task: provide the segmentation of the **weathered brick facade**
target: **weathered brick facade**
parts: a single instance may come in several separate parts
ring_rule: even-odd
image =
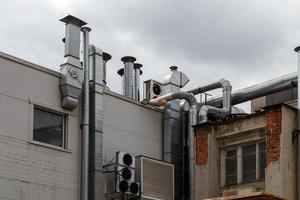
[[[207,164],[208,160],[208,136],[211,132],[211,127],[209,126],[203,126],[205,127],[201,127],[195,128],[196,136],[196,164],[199,165],[203,165]]]
[[[267,137],[267,165],[271,163],[272,161],[276,161],[279,160],[280,156],[280,137],[282,130],[282,110],[281,106],[277,106],[279,107],[274,107],[266,112],[266,127],[267,133],[266,131]]]

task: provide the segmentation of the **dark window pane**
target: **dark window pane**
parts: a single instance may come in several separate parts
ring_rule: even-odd
[[[39,109],[35,108],[34,111],[34,123],[33,140],[61,147],[63,147],[63,123],[64,117],[61,115],[49,112]]]
[[[226,160],[225,172],[226,180],[226,185],[233,185],[237,184],[237,163],[236,150],[229,150],[231,151],[227,151]]]
[[[262,143],[260,143],[259,146],[259,179],[265,179],[265,175],[266,159],[266,143],[264,142]]]
[[[243,182],[251,182],[256,180],[256,145],[254,144],[255,145],[251,145],[243,147]]]

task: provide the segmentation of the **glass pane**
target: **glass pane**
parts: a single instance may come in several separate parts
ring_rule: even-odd
[[[233,185],[237,184],[237,163],[236,150],[229,150],[231,151],[227,151],[225,171],[226,181],[226,185]]]
[[[259,146],[259,179],[265,179],[265,175],[266,159],[266,143],[264,142],[262,143],[260,143]]]
[[[34,123],[33,140],[61,147],[63,147],[63,124],[64,116],[60,115],[35,108],[34,111]]]
[[[248,182],[255,181],[256,179],[256,145],[254,144],[255,145],[251,145],[243,147],[243,182]]]

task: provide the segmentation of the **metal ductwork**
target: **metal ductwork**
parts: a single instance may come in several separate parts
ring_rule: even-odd
[[[87,24],[85,22],[73,16],[69,15],[59,20],[65,23],[65,36],[64,41],[65,45],[64,62],[60,66],[60,72],[61,76],[59,85],[62,96],[62,102],[61,104],[63,108],[70,110],[77,108],[79,104],[79,100],[82,89],[83,75],[83,68],[80,62],[80,34],[82,25],[83,26]]]
[[[265,82],[252,86],[232,92],[231,99],[231,104],[234,105],[248,101],[257,98],[271,94],[278,92],[298,86],[297,85],[297,73],[290,73],[292,74],[285,75]],[[223,97],[216,97],[209,99],[205,104],[210,105],[216,107],[222,107],[223,105]]]
[[[164,121],[163,142],[164,140],[163,149],[163,160],[174,164],[175,168],[175,199],[183,199],[185,192],[185,184],[184,186],[185,178],[184,173],[185,165],[185,160],[183,159],[186,145],[185,142],[186,135],[181,133],[181,122],[182,120],[180,116],[180,100],[173,100],[167,103],[164,107]],[[163,86],[163,92],[164,94],[168,93],[179,92],[182,87],[186,85],[189,81],[188,77],[183,73],[177,70],[179,67],[173,66],[170,67],[171,71],[164,79]]]
[[[126,56],[121,58],[121,62],[122,60],[124,64],[124,78],[123,76],[124,81],[122,81],[123,83],[123,95],[124,95],[129,98],[134,99],[135,99],[135,92],[134,75],[134,63],[136,60],[137,59],[131,56]]]
[[[150,100],[149,104],[163,106],[167,104],[167,102],[175,100],[180,100],[184,99],[188,102],[190,106],[189,111],[189,122],[188,135],[188,139],[187,146],[188,144],[189,174],[189,198],[190,200],[194,200],[195,198],[195,166],[194,137],[194,133],[193,126],[197,124],[198,111],[197,110],[197,101],[193,94],[192,93],[184,92],[174,92],[162,96],[152,100]]]
[[[231,114],[231,95],[232,87],[229,81],[224,79],[221,79],[221,80],[205,86],[199,87],[189,91],[195,95],[201,93],[202,93],[213,90],[218,88],[222,88],[223,96],[222,103],[223,101],[223,108],[218,108],[211,106],[207,105],[203,105],[200,109],[199,114],[199,123],[204,123],[208,121],[208,117],[211,115],[216,118],[220,118],[223,119]]]
[[[134,63],[134,80],[135,98],[133,98],[137,101],[140,101],[140,76],[141,76],[143,72],[142,72],[141,68],[143,65],[139,63]]]
[[[105,86],[107,84],[106,79],[106,70],[107,72],[106,67],[107,61],[108,61],[112,58],[111,55],[105,52],[103,52],[103,65],[102,76],[102,80]]]
[[[106,62],[112,58],[108,53],[102,52],[102,50],[92,45],[89,46],[90,76],[90,129],[89,152],[89,199],[92,200],[104,199],[104,195],[103,170],[102,165],[103,167],[103,103],[104,99],[103,94],[106,84]]]

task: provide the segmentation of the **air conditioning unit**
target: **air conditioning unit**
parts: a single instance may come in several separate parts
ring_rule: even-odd
[[[138,156],[136,159],[135,177],[135,181],[140,183],[140,195],[141,199],[148,200],[148,199],[157,200],[174,200],[174,165],[166,162],[146,157],[142,156]]]
[[[127,193],[137,195],[139,194],[139,184],[134,181],[136,179],[134,178],[135,172],[135,157],[128,153],[122,152],[117,152],[116,159],[117,157],[116,176],[116,183],[115,188],[116,186],[116,192]]]
[[[144,82],[144,91],[143,89],[144,95],[144,99],[149,101],[150,100],[151,100],[160,96],[162,96],[163,88],[162,83],[159,82],[151,79],[152,80],[148,80]]]

